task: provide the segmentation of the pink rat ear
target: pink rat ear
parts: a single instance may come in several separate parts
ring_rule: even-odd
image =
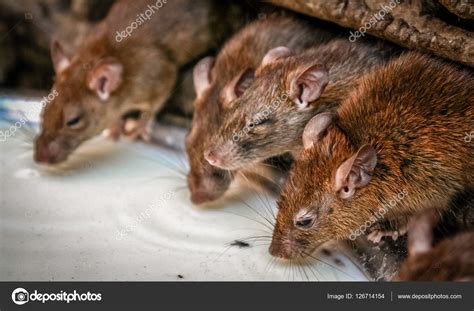
[[[98,65],[89,73],[88,80],[88,87],[97,94],[102,101],[105,101],[109,99],[111,94],[118,89],[121,84],[122,80],[123,69],[123,65],[113,58],[108,58],[100,61]]]
[[[290,85],[289,96],[296,105],[301,109],[306,108],[310,103],[314,101],[320,97],[329,81],[329,74],[327,70],[324,65],[320,64],[316,64],[306,68],[302,70],[302,72],[298,73],[296,77],[291,80]]]
[[[375,149],[369,145],[364,145],[351,157],[342,163],[337,170],[335,176],[335,181],[334,190],[339,191],[341,199],[348,199],[352,197],[357,189],[364,187],[370,182],[373,172],[377,162],[377,157]]]
[[[200,60],[195,66],[193,72],[193,78],[194,86],[197,97],[200,97],[209,87],[211,82],[210,75],[213,66],[216,58],[208,56]]]
[[[224,88],[223,93],[224,91],[225,104],[228,106],[237,98],[241,97],[246,90],[250,87],[254,80],[254,75],[255,71],[251,68],[247,68],[247,69],[243,71],[237,76]]]
[[[321,113],[314,116],[306,125],[303,132],[303,143],[304,149],[310,148],[322,138],[327,129],[333,122],[333,117],[332,113],[327,112],[325,113]]]
[[[70,64],[70,60],[69,58],[64,51],[63,47],[62,46],[58,41],[54,40],[53,40],[50,47],[51,55],[52,60],[54,69],[56,74],[58,74],[62,72],[67,68],[68,68]]]
[[[278,60],[284,58],[291,56],[294,53],[287,47],[283,46],[279,46],[268,51],[266,55],[263,57],[262,61],[261,66],[265,66]]]

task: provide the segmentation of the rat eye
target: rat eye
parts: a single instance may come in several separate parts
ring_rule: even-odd
[[[77,115],[79,116],[76,116],[67,120],[66,122],[66,126],[75,129],[73,128],[78,128],[81,124],[81,123],[83,116],[81,115]]]
[[[294,223],[297,228],[302,229],[307,229],[311,228],[315,221],[316,217],[313,215],[309,213],[306,213],[300,216],[297,216]]]
[[[271,120],[267,119],[260,119],[256,120],[254,123],[253,121],[255,127],[256,126],[257,126],[265,124],[269,122]]]
[[[304,218],[306,219],[297,220],[295,223],[296,226],[300,228],[307,228],[311,226],[314,220],[314,218]]]

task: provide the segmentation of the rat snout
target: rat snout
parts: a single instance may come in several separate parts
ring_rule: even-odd
[[[207,162],[214,167],[220,169],[229,170],[236,169],[235,164],[238,162],[235,145],[233,142],[225,142],[227,143],[218,144],[204,151],[203,155]]]
[[[272,241],[271,246],[270,244],[269,250],[270,254],[275,257],[284,259],[288,260],[293,258],[294,257],[294,253],[284,242],[280,242]]]
[[[191,193],[191,199],[192,203],[197,205],[212,201],[216,199],[216,196],[212,193],[209,192],[205,190],[198,190]]]
[[[289,240],[285,237],[279,233],[273,236],[269,249],[270,254],[275,257],[288,260],[297,257],[299,253],[298,247],[294,242]]]
[[[58,143],[54,141],[47,143],[45,143],[40,140],[36,142],[35,154],[34,158],[37,163],[46,164],[55,164],[63,161],[66,159],[67,155],[62,149]]]
[[[195,204],[201,204],[213,201],[218,199],[227,189],[230,182],[227,179],[217,178],[213,175],[205,173],[201,175],[188,175],[188,183],[189,189],[191,193],[191,201]]]

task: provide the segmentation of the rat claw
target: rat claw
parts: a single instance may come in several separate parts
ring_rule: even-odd
[[[380,242],[383,235],[382,236],[381,231],[372,231],[369,235],[368,233],[367,239],[376,244]]]
[[[126,120],[123,129],[123,134],[132,141],[140,139],[146,142],[151,142],[151,132],[153,124],[152,120],[148,116],[148,114],[144,114],[141,119],[130,119]]]
[[[372,232],[367,235],[367,239],[373,242],[374,243],[380,243],[383,237],[391,237],[393,241],[395,241],[399,238],[398,237],[404,234],[403,232],[394,231],[374,230]]]
[[[399,236],[398,231],[395,231],[394,233],[393,231],[392,238],[395,242],[397,240]]]

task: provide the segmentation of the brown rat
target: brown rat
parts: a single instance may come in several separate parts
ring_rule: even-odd
[[[227,113],[219,129],[210,139],[214,143],[205,152],[205,156],[209,163],[223,169],[240,169],[273,156],[289,152],[297,153],[302,147],[301,136],[305,124],[317,113],[335,109],[355,86],[360,75],[385,62],[390,56],[391,49],[379,43],[365,42],[352,43],[345,39],[334,39],[324,44],[314,46],[300,54],[289,46],[275,48],[267,52],[255,74],[255,81],[243,95],[232,103],[232,108]]]
[[[419,53],[409,52],[379,69],[362,77],[359,85],[338,108],[335,114],[323,113],[317,115],[306,125],[303,135],[304,150],[295,163],[278,202],[279,209],[270,250],[271,255],[288,259],[306,255],[328,240],[345,240],[364,233],[366,228],[380,221],[405,217],[425,208],[433,208],[441,212],[447,208],[450,200],[465,188],[472,188],[474,179],[474,144],[466,143],[463,138],[474,126],[474,78],[472,73]]]
[[[226,22],[218,20],[216,11],[218,6],[223,6],[216,1],[199,1],[199,4],[191,0],[156,1],[146,0],[129,1],[123,0],[114,4],[106,18],[92,29],[82,46],[73,57],[67,56],[58,42],[53,42],[51,52],[56,75],[53,91],[57,96],[44,107],[42,115],[42,129],[35,145],[35,160],[41,163],[52,164],[61,162],[84,141],[100,133],[108,127],[115,136],[123,129],[122,116],[130,110],[141,110],[144,116],[151,116],[162,107],[174,85],[179,67],[202,54],[217,44],[223,31],[227,29]],[[141,128],[146,122],[148,118],[142,118]],[[214,28],[219,23],[219,32]]]
[[[415,215],[410,219],[408,227],[408,244],[409,256],[405,262],[401,265],[397,280],[410,281],[474,281],[474,231],[471,230],[459,233],[434,245],[434,229],[438,224],[440,220],[440,215],[438,211],[431,209],[427,209]]]
[[[233,99],[241,96],[252,82],[254,71],[258,67],[267,51],[280,45],[285,44],[299,51],[311,45],[329,40],[332,35],[309,24],[309,23],[290,16],[286,17],[279,14],[272,14],[265,18],[252,22],[229,40],[221,50],[216,59],[209,56],[196,65],[194,72],[194,81],[197,97],[194,103],[194,112],[192,126],[185,142],[190,164],[190,171],[188,175],[188,183],[191,194],[191,200],[197,204],[215,200],[220,197],[228,188],[236,173],[211,166],[204,158],[204,150],[214,144],[213,133],[222,125],[224,113]]]

